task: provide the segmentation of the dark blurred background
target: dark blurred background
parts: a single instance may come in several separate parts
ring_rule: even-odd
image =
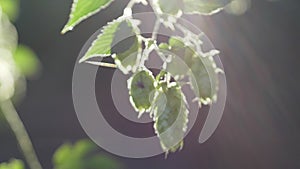
[[[180,169],[184,168],[195,169],[300,169],[300,105],[299,101],[300,95],[300,81],[299,77],[300,67],[300,0],[284,0],[273,2],[261,0],[252,2],[252,6],[245,14],[238,16],[223,12],[211,17],[204,17],[192,16],[188,18],[207,34],[217,49],[221,51],[221,57],[226,73],[228,85],[228,94],[227,103],[222,121],[213,136],[205,144],[199,144],[197,140],[207,114],[203,112],[198,117],[198,121],[185,141],[185,147],[181,152],[169,155],[167,159],[162,155],[145,159],[132,159],[117,157],[127,169]],[[122,15],[122,10],[128,1],[122,0],[115,0],[110,7],[76,27],[74,31],[65,35],[61,35],[60,31],[67,19],[72,0],[22,0],[20,15],[16,23],[19,34],[19,41],[33,48],[39,57],[43,66],[43,71],[39,78],[28,83],[27,97],[19,104],[17,109],[31,136],[38,155],[45,169],[52,169],[52,156],[57,147],[67,141],[73,141],[87,137],[78,121],[73,107],[71,90],[73,69],[77,56],[85,42],[96,30],[115,18]],[[0,161],[6,161],[13,157],[23,159],[13,135],[7,128],[0,129]],[[98,76],[97,83],[104,85],[97,89],[97,93],[109,93],[110,82],[113,70],[101,68],[101,75]],[[121,116],[113,118],[115,126],[124,128],[125,123]],[[127,130],[138,130],[129,123]],[[144,10],[144,7],[138,6],[137,11]],[[143,133],[143,129],[135,132]]]

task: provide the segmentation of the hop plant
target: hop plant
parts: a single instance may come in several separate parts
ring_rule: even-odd
[[[230,0],[175,0],[174,2],[169,0],[131,0],[124,10],[124,15],[108,23],[102,30],[80,61],[97,65],[117,68],[125,74],[130,74],[131,78],[127,80],[131,104],[139,114],[139,117],[146,113],[153,119],[155,132],[160,140],[162,149],[167,153],[175,151],[182,148],[184,136],[187,129],[189,111],[184,92],[182,90],[183,85],[188,84],[195,94],[195,99],[200,105],[204,104],[208,105],[212,104],[217,100],[217,96],[219,85],[218,73],[223,71],[217,67],[213,57],[220,52],[214,50],[207,52],[202,51],[202,43],[200,38],[190,38],[202,36],[194,33],[176,21],[184,14],[188,14],[211,15],[220,11],[232,1]],[[74,0],[69,19],[61,33],[65,33],[73,29],[77,24],[108,6],[114,0]],[[132,14],[132,10],[133,4],[141,3],[145,5],[150,5],[157,17],[153,32],[151,38],[147,38],[140,34],[139,24],[144,20],[137,20]],[[151,52],[156,52],[163,62],[162,70],[158,75],[154,76],[150,69],[146,67],[145,63],[149,58]],[[173,31],[180,30],[185,36],[175,36],[169,37],[168,43],[160,43],[157,37],[157,32],[161,24]],[[102,58],[109,57],[113,58],[114,64],[108,63],[90,61],[93,57],[98,57]],[[188,83],[183,83],[184,79],[188,79]]]

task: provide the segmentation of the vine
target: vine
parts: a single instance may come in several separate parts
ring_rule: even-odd
[[[195,94],[195,99],[201,107],[201,104],[209,105],[214,103],[217,99],[217,94],[219,87],[218,73],[222,73],[221,69],[217,67],[213,57],[219,53],[216,49],[205,53],[202,49],[203,42],[199,39],[203,34],[198,35],[193,33],[189,29],[177,22],[180,17],[185,14],[189,14],[212,15],[222,10],[232,0],[175,0],[174,2],[169,0],[130,0],[128,4],[125,8],[122,16],[108,23],[80,60],[80,63],[84,62],[100,66],[112,68],[117,68],[125,74],[130,74],[131,78],[127,80],[131,104],[139,114],[139,117],[148,112],[153,119],[155,132],[160,140],[162,149],[167,153],[175,151],[182,148],[184,135],[187,129],[189,109],[182,88],[183,85],[189,85]],[[61,33],[65,33],[73,29],[79,23],[108,6],[114,0],[74,0],[69,19]],[[139,26],[144,20],[138,20],[133,17],[132,6],[139,3],[150,6],[154,11],[156,18],[151,38],[147,38],[140,34]],[[161,59],[164,63],[161,72],[155,76],[151,70],[145,66],[145,62],[149,59],[151,52],[155,52]],[[169,37],[168,43],[160,43],[157,37],[161,24],[173,31],[177,30],[182,32],[183,36],[175,36]],[[110,63],[91,61],[96,57],[104,58],[109,57],[113,58],[114,63]],[[187,82],[183,81],[188,78]],[[178,58],[181,62],[177,62]]]

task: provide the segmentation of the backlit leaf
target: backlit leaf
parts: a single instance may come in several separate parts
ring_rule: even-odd
[[[112,56],[118,68],[125,74],[129,73],[130,70],[134,72],[137,68],[140,62],[141,56],[141,49],[142,45],[141,41],[138,37],[138,32],[139,32],[138,28],[134,25],[133,20],[129,19],[120,18],[110,23],[104,28],[102,32],[92,44],[85,55],[79,62],[82,62],[94,57],[103,57]]]
[[[163,14],[178,15],[181,11],[186,14],[193,14],[210,15],[218,12],[233,0],[177,0],[170,2],[172,1],[166,0],[158,0],[158,5],[160,9]]]
[[[84,55],[80,61],[81,62],[83,62],[91,58],[96,57],[106,57],[111,55],[111,45],[113,41],[115,34],[121,23],[121,22],[125,22],[127,21],[115,20],[109,23],[103,28],[102,33],[98,35],[97,39],[93,42],[91,46],[88,50],[86,54]]]
[[[111,52],[115,62],[118,67],[124,74],[128,74],[129,72],[130,71],[135,72],[140,63],[142,46],[142,43],[138,36],[139,32],[138,28],[133,24],[135,24],[133,20],[126,20],[122,22],[121,22],[114,35],[113,41],[111,45]]]
[[[184,94],[183,94],[179,85],[175,82],[162,82],[156,94],[152,108],[151,112],[154,116],[155,125],[154,125],[155,131],[159,138],[161,143],[162,148],[166,153],[170,152],[174,152],[179,149],[183,147],[183,139],[187,128],[188,118],[188,111]]]
[[[179,80],[183,78],[188,72],[190,68],[191,60],[191,59],[195,53],[193,49],[191,49],[191,47],[185,45],[182,41],[175,37],[173,37],[169,39],[169,45],[167,44],[160,44],[160,48],[163,53],[169,58],[164,69],[168,72],[177,80]]]
[[[113,0],[73,0],[72,8],[71,11],[68,22],[67,23],[64,28],[63,27],[62,33],[65,33],[71,30],[78,24],[82,21],[95,14],[101,10],[102,9],[108,6]]]
[[[148,111],[151,106],[152,100],[151,98],[153,94],[155,89],[154,78],[151,72],[147,70],[143,70],[133,75],[128,81],[128,85],[131,103],[135,109],[137,111],[141,114],[138,116],[140,116],[146,111]]]
[[[158,0],[158,4],[162,12],[165,13],[173,15],[177,15],[180,10],[182,6],[182,0],[173,0],[171,3],[170,0]]]
[[[194,57],[192,63],[191,68],[191,72],[189,72],[189,77],[191,84],[191,86],[195,93],[198,101],[204,104],[211,104],[211,103],[216,101],[217,97],[218,87],[219,89],[218,69],[215,62],[213,58],[213,56],[205,56],[207,57],[200,56],[196,56],[198,57]]]
[[[199,53],[194,50],[195,46],[185,45],[183,39],[179,37],[174,37],[169,39],[169,47],[167,48],[167,52],[162,52],[167,55],[173,59],[166,63],[166,71],[170,73],[177,81],[187,76],[189,77],[189,81],[199,103],[209,104],[217,100],[217,94],[219,82],[218,77],[218,69],[214,60],[213,57],[216,53],[212,51],[207,53]]]
[[[184,1],[184,5],[183,12],[187,14],[195,14],[210,15],[218,12],[222,9],[233,0],[182,0]]]

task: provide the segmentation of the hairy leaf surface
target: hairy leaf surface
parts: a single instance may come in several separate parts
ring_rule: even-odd
[[[112,22],[108,23],[108,25],[103,28],[102,32],[92,44],[90,48],[89,48],[87,52],[79,62],[82,62],[94,57],[106,57],[110,56],[114,59],[116,64],[121,71],[125,74],[129,73],[130,70],[134,72],[137,68],[140,61],[141,55],[141,51],[142,43],[140,39],[138,38],[138,34],[139,30],[134,24],[131,19],[120,18]]]
[[[198,53],[194,50],[194,46],[185,45],[183,39],[179,37],[170,38],[168,47],[166,47],[166,44],[161,45],[161,49],[168,52],[164,52],[165,55],[169,55],[172,59],[171,61],[166,63],[166,71],[170,73],[177,81],[183,78],[187,75],[192,88],[194,91],[198,101],[203,103],[207,104],[211,103],[216,100],[219,82],[218,78],[217,67],[215,62],[213,58],[214,53],[210,52],[202,54]]]
[[[64,28],[63,27],[62,33],[65,33],[71,30],[78,24],[82,21],[95,14],[101,10],[102,9],[108,6],[113,0],[73,0],[72,8],[71,11],[68,22],[67,23]]]
[[[137,68],[140,63],[142,48],[142,43],[138,36],[139,32],[138,28],[133,24],[135,24],[133,20],[127,20],[120,23],[114,35],[114,37],[111,46],[111,52],[116,64],[121,71],[125,74],[129,74],[129,71],[135,72]]]
[[[171,3],[170,0],[159,0],[158,3],[159,6],[162,12],[165,13],[175,15],[179,12],[182,6],[182,0],[173,0]]]
[[[166,71],[170,73],[176,80],[179,80],[183,78],[188,72],[190,68],[191,60],[194,54],[195,54],[194,50],[190,47],[185,45],[181,40],[175,37],[173,37],[169,39],[169,44],[160,44],[160,48],[162,53],[168,57],[167,62],[165,67]]]
[[[182,92],[180,86],[174,82],[169,84],[164,82],[159,86],[161,86],[159,90],[156,95],[153,105],[151,114],[153,114],[155,123],[154,126],[156,133],[160,139],[161,145],[164,151],[168,153],[169,152],[174,152],[179,149],[183,146],[183,140],[185,131],[186,132],[188,120],[188,111],[185,99],[185,97]]]
[[[133,77],[128,80],[128,85],[131,103],[137,112],[138,111],[141,115],[146,111],[148,111],[151,106],[152,100],[151,98],[155,89],[155,80],[151,72],[146,70],[143,70],[133,75]]]
[[[127,21],[114,20],[106,25],[103,29],[101,34],[98,35],[96,39],[83,57],[80,61],[81,62],[82,62],[94,57],[107,57],[111,55],[111,44],[112,44],[115,33],[121,23],[121,22],[125,22]]]
[[[191,86],[195,93],[198,101],[204,104],[210,104],[215,101],[216,101],[217,97],[218,88],[219,82],[217,68],[212,56],[208,56],[204,57],[202,56],[198,56],[193,58],[191,68],[191,72],[189,72],[189,77],[191,84]]]

